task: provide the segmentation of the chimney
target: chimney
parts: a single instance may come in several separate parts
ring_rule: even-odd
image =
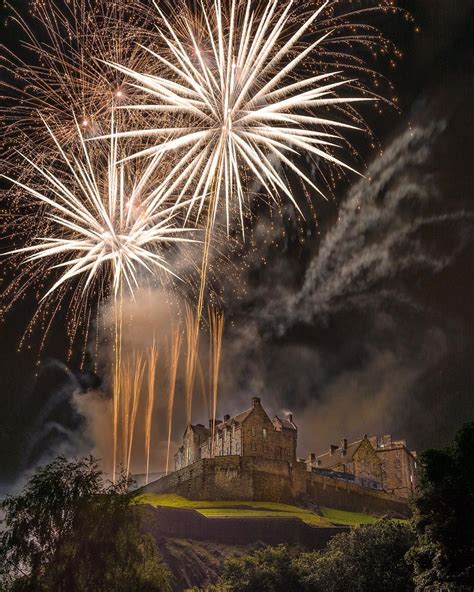
[[[337,449],[338,451],[338,446],[336,445],[331,444],[330,447],[330,451],[329,449],[330,455],[333,455],[334,454]]]
[[[225,416],[224,414],[224,422],[226,422],[230,420],[230,415],[226,414]]]
[[[341,451],[341,456],[345,456],[347,451],[347,439],[345,438],[341,440],[341,447],[340,445]]]
[[[261,399],[258,397],[253,397],[252,400],[252,407],[254,408],[260,406],[261,406]]]
[[[309,455],[309,459],[308,459],[311,464],[314,464],[316,460],[316,456],[315,453],[310,453]]]

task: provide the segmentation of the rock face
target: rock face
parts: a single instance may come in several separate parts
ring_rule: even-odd
[[[223,563],[228,557],[236,557],[248,554],[256,546],[239,547],[185,539],[161,538],[158,542],[158,546],[163,558],[173,575],[173,592],[180,592],[194,586],[202,586],[216,582]]]
[[[207,518],[195,510],[176,508],[143,506],[139,508],[141,514],[144,532],[152,535],[156,540],[163,558],[172,572],[174,580],[173,589],[180,592],[193,586],[200,586],[215,582],[219,575],[222,564],[227,557],[247,555],[254,549],[266,545],[275,545],[284,543],[292,547],[303,548],[310,550],[324,548],[330,538],[336,534],[349,530],[345,527],[334,527],[314,528],[296,518],[241,517],[231,517]]]

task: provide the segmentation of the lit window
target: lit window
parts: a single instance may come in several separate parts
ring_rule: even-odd
[[[263,438],[266,439],[267,437],[267,429],[265,428],[264,427],[262,431],[263,435]]]

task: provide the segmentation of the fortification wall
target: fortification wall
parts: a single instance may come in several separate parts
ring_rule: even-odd
[[[216,500],[269,501],[291,503],[301,496],[307,496],[319,505],[337,508],[343,510],[379,514],[393,513],[403,516],[408,516],[410,512],[406,503],[395,496],[336,479],[307,472],[304,464],[248,457],[232,456],[223,456],[210,459],[204,459],[160,479],[142,488],[141,492],[167,493],[172,492],[187,498],[197,500]]]
[[[331,537],[348,529],[341,527],[318,528],[312,527],[295,518],[281,518],[277,520],[263,517],[249,518],[208,518],[194,510],[162,507],[156,508],[149,506],[143,509],[147,515],[143,523],[147,531],[151,533],[155,538],[167,537],[209,541],[215,543],[235,545],[245,545],[260,542],[271,545],[276,545],[282,543],[301,545],[310,549],[318,549],[323,548]]]
[[[406,502],[395,496],[379,491],[366,488],[356,484],[324,476],[308,473],[307,480],[307,493],[316,504],[335,508],[348,511],[377,514],[381,515],[391,513],[401,516],[409,517],[411,513],[409,507]]]

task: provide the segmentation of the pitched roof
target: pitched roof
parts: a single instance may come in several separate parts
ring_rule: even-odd
[[[275,415],[275,419],[277,419],[281,424],[283,429],[297,430],[297,426],[295,425],[293,421],[286,417],[282,419],[280,417],[276,416]]]
[[[244,420],[250,415],[254,408],[250,408],[250,409],[230,418],[229,422],[233,421],[237,423],[243,423]]]
[[[190,425],[190,427],[194,433],[206,435],[210,433],[210,429],[204,426],[205,425],[200,425],[196,424],[198,425]]]
[[[351,461],[354,455],[364,440],[360,440],[347,445],[345,454],[343,455],[341,454],[342,450],[339,446],[332,454],[328,452],[322,455],[316,457],[318,461],[318,468],[329,469],[340,464],[346,464]]]

